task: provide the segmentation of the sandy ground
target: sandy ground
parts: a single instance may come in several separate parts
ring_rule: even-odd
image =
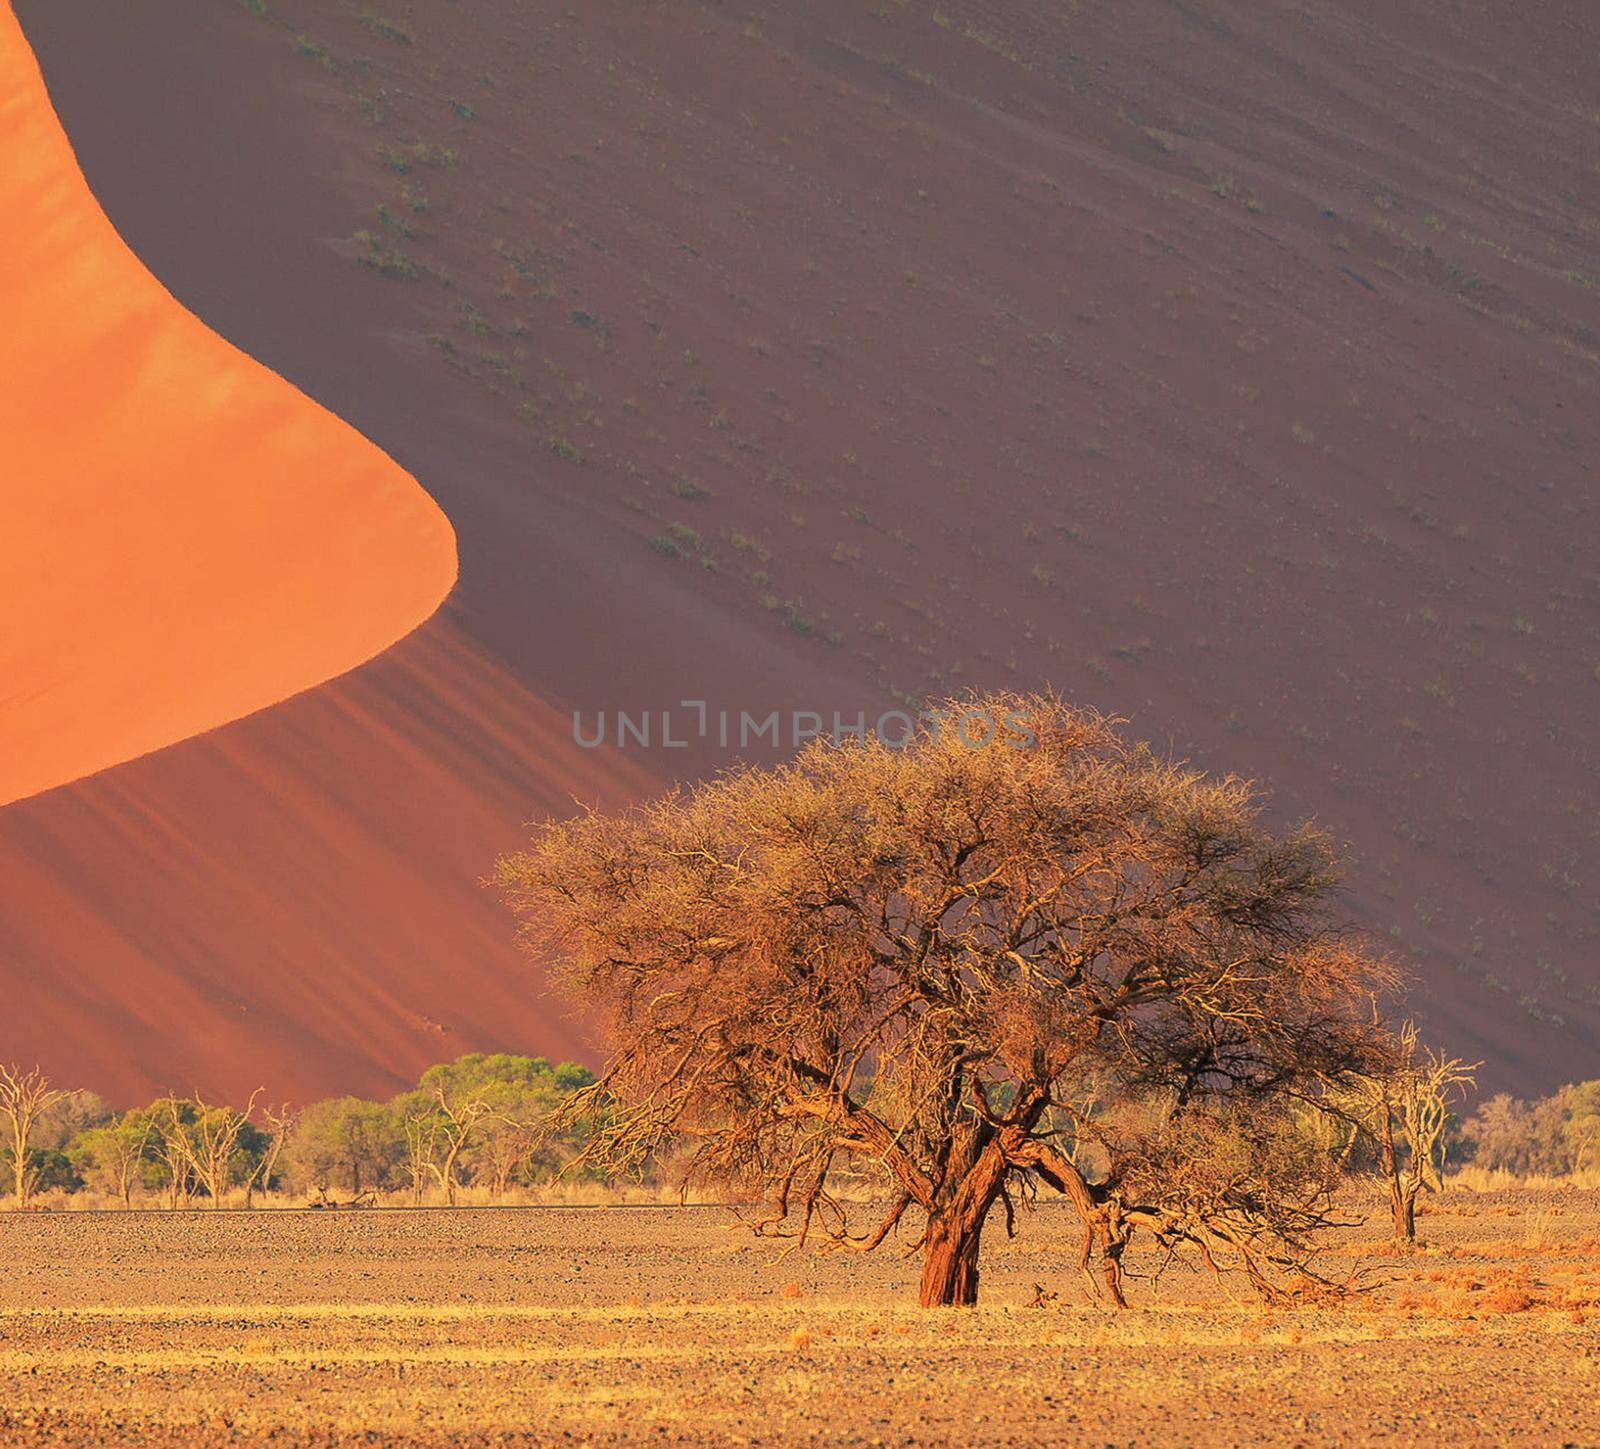
[[[1600,1442],[1600,1193],[1452,1195],[1422,1220],[1426,1246],[1408,1259],[1386,1256],[1367,1227],[1350,1231],[1326,1265],[1375,1285],[1340,1308],[1271,1310],[1215,1294],[1206,1277],[1180,1266],[1136,1283],[1137,1308],[1120,1316],[1092,1302],[1072,1265],[1067,1217],[1051,1206],[1025,1218],[1016,1241],[992,1229],[979,1309],[925,1312],[913,1307],[916,1265],[900,1255],[794,1257],[776,1265],[722,1209],[603,1209],[44,1215],[0,1218],[0,1443],[37,1444],[720,1442],[725,1443],[1595,1443]],[[1060,1297],[1033,1307],[1036,1283]]]

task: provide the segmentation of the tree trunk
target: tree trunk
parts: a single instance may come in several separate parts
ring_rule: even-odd
[[[929,1222],[920,1295],[920,1306],[971,1306],[977,1302],[979,1278],[979,1253],[984,1211],[962,1213],[955,1205],[942,1216]]]
[[[1102,1209],[1100,1230],[1102,1241],[1104,1282],[1117,1309],[1127,1309],[1129,1305],[1124,1292],[1121,1259],[1131,1236],[1131,1229],[1122,1221],[1119,1204],[1112,1202]]]
[[[1390,1108],[1385,1103],[1379,1140],[1382,1167],[1387,1180],[1394,1227],[1395,1242],[1413,1243],[1415,1239],[1415,1209],[1416,1189],[1403,1182],[1394,1135]]]
[[[930,1209],[924,1247],[924,1266],[919,1301],[922,1307],[975,1305],[978,1296],[980,1239],[987,1214],[1001,1193],[1009,1163],[989,1124],[979,1121],[954,1134],[946,1166],[946,1190]]]
[[[28,1140],[28,1135],[19,1124],[14,1124],[12,1153],[14,1176],[13,1186],[15,1205],[18,1211],[26,1209],[28,1202],[28,1188],[26,1159]]]
[[[1391,1203],[1393,1211],[1395,1242],[1415,1243],[1416,1234],[1415,1223],[1415,1210],[1417,1190],[1413,1184],[1391,1183]]]
[[[456,1206],[456,1190],[455,1165],[461,1149],[460,1142],[450,1144],[442,1167],[437,1174],[445,1191],[448,1205],[452,1207]]]

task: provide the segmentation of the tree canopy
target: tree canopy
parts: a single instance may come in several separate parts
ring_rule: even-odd
[[[1391,981],[1388,967],[1345,935],[1334,916],[1335,862],[1327,840],[1310,827],[1269,830],[1247,782],[1209,778],[1124,739],[1114,722],[1046,696],[999,696],[955,702],[903,747],[872,738],[814,743],[781,768],[745,768],[622,814],[591,813],[539,828],[526,849],[497,863],[496,882],[523,922],[523,938],[605,1022],[612,1054],[597,1085],[571,1099],[573,1112],[610,1102],[587,1152],[610,1167],[637,1162],[681,1134],[692,1142],[691,1176],[755,1192],[773,1205],[757,1230],[864,1250],[911,1230],[924,1251],[923,1303],[975,1302],[981,1235],[990,1210],[1052,1185],[1078,1208],[1084,1265],[1098,1249],[1110,1294],[1122,1302],[1120,1255],[1136,1229],[1243,1267],[1264,1292],[1301,1263],[1304,1235],[1321,1223],[1336,1167],[1295,1125],[1293,1109],[1384,1065],[1370,1000]],[[842,1183],[865,1171],[884,1188],[868,1219]]]

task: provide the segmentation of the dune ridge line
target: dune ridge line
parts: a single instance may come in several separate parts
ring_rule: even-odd
[[[456,534],[441,509],[411,476],[350,426],[207,327],[172,296],[124,243],[87,186],[10,1],[0,6],[0,254],[0,436],[7,444],[0,490],[0,806],[221,726],[343,673],[381,653],[434,613],[457,579]]]

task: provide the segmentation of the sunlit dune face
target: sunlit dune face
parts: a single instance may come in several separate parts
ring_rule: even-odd
[[[227,722],[344,672],[387,647],[433,612],[456,578],[455,540],[449,522],[415,481],[355,431],[213,333],[172,298],[124,245],[88,190],[8,1],[0,0],[0,468],[0,804],[41,791]]]

